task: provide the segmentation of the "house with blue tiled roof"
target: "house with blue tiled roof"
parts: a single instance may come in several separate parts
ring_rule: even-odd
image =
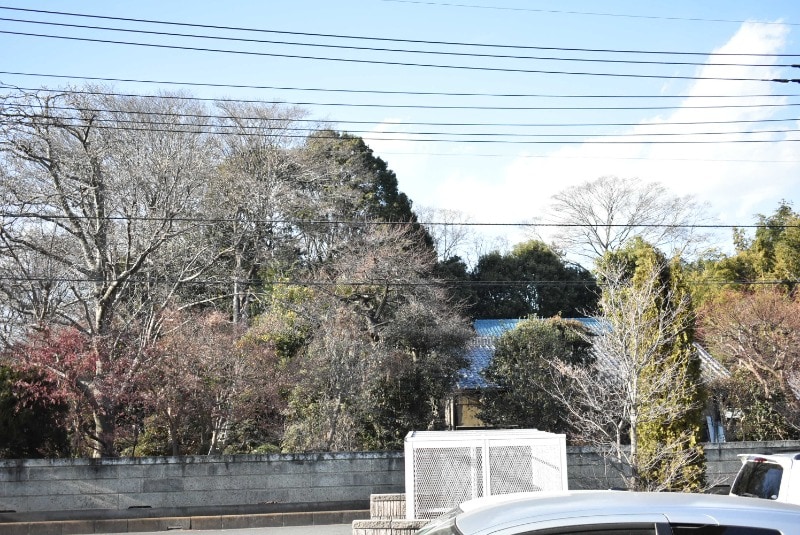
[[[473,322],[475,337],[469,347],[467,355],[468,366],[461,370],[455,391],[448,405],[447,423],[451,429],[472,429],[486,427],[477,416],[481,391],[493,386],[487,383],[481,372],[489,365],[494,354],[496,341],[504,333],[516,327],[523,319],[480,319]],[[718,361],[699,345],[695,344],[701,363],[701,372],[706,382],[731,375]],[[603,328],[600,321],[595,318],[568,318],[580,322],[593,331],[597,332]],[[709,435],[713,436],[716,432],[716,424],[710,424]],[[616,365],[605,356],[605,365],[611,367]],[[602,355],[597,359],[604,359]]]

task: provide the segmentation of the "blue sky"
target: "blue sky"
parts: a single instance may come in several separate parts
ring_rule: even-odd
[[[133,2],[0,0],[0,6],[200,25],[270,30],[261,32],[120,21],[0,9],[0,33],[0,48],[0,82],[23,88],[83,83],[79,77],[310,89],[306,91],[124,82],[109,82],[115,91],[147,94],[184,89],[196,96],[307,103],[308,118],[338,121],[338,129],[360,133],[397,174],[400,187],[419,206],[460,210],[477,223],[515,223],[542,217],[554,192],[607,174],[660,182],[676,195],[691,195],[708,204],[709,217],[728,225],[752,225],[756,213],[772,213],[781,200],[800,200],[800,164],[798,120],[800,85],[738,79],[800,78],[800,69],[778,65],[800,63],[800,3],[793,0],[632,2],[484,0],[440,1],[370,0],[336,1],[139,1]],[[137,46],[26,35],[22,33],[241,51],[248,54]],[[43,22],[192,34],[194,38],[47,25]],[[523,231],[510,227],[480,227],[513,243],[523,238]],[[764,142],[684,143],[711,140],[760,140]],[[208,36],[269,41],[260,43],[212,39]],[[734,132],[725,136],[687,135],[707,131]],[[758,63],[766,66],[712,65],[708,63]],[[425,54],[362,48],[421,50]],[[566,49],[612,50],[629,52],[587,52]],[[435,64],[439,67],[400,65],[396,63]],[[660,51],[674,54],[640,54],[635,51]],[[348,39],[309,34],[361,37]],[[59,78],[8,73],[55,75]],[[641,133],[660,133],[643,139]]]

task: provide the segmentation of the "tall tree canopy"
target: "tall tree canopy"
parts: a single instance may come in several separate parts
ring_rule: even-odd
[[[444,426],[443,400],[454,384],[463,362],[464,347],[470,335],[469,327],[431,275],[435,262],[434,251],[420,243],[417,230],[375,226],[360,236],[342,243],[336,255],[316,273],[313,293],[285,304],[287,310],[304,319],[308,343],[297,347],[297,353],[290,359],[297,382],[290,395],[289,418],[284,447],[291,450],[382,449],[401,447],[405,434],[412,429],[435,429]]]
[[[324,260],[332,248],[340,240],[355,236],[364,231],[367,224],[378,221],[411,224],[416,228],[421,228],[416,222],[411,200],[399,190],[396,176],[384,160],[376,156],[360,137],[325,129],[314,132],[297,152],[301,172],[297,178],[303,194],[299,199],[293,214],[298,221],[300,234],[310,262]],[[432,239],[422,231],[420,236],[428,246],[432,246]]]
[[[211,173],[202,126],[202,112],[194,102],[177,98],[154,99],[110,96],[99,91],[80,93],[25,93],[3,98],[0,145],[3,157],[0,190],[5,208],[0,234],[3,266],[17,275],[9,281],[19,289],[5,288],[19,306],[34,305],[41,321],[72,325],[88,333],[104,335],[112,328],[115,318],[130,322],[133,311],[125,311],[123,306],[140,287],[136,282],[152,273],[158,255],[168,242],[193,230],[192,220],[197,214],[197,202]]]
[[[604,176],[569,188],[553,196],[548,222],[562,226],[556,241],[566,251],[593,259],[601,258],[605,253],[618,250],[636,237],[640,237],[660,248],[666,248],[679,253],[706,239],[694,225],[706,221],[705,208],[689,196],[679,197],[671,195],[663,185],[642,182],[637,179],[611,176]]]
[[[768,282],[780,281],[785,289],[792,290],[796,287],[796,282],[800,277],[800,217],[787,202],[782,202],[773,214],[767,216],[758,214],[755,233],[751,238],[741,229],[735,229],[734,234],[735,254],[729,257],[725,256],[701,263],[702,274],[706,280],[711,279],[717,282],[726,282],[728,287],[740,287],[744,284],[761,281]]]
[[[597,298],[597,288],[593,276],[581,266],[567,262],[563,257],[543,242],[533,240],[516,245],[508,255],[495,252],[481,256],[470,277],[471,286],[468,298],[472,298],[469,314],[475,318],[519,318],[534,315],[545,317],[560,315],[564,317],[586,316],[594,310]]]
[[[86,334],[96,354],[94,376],[82,375],[80,386],[94,414],[93,449],[100,455],[114,454],[114,426],[112,401],[102,388],[119,355],[124,354],[133,370],[141,365],[145,353],[119,348],[116,338],[121,326],[137,323],[148,339],[171,287],[147,288],[146,281],[166,275],[156,269],[169,243],[196,230],[197,201],[212,170],[207,158],[206,139],[202,134],[202,111],[195,102],[178,98],[153,99],[115,96],[98,91],[57,93],[24,93],[3,97],[0,142],[2,169],[0,191],[5,207],[0,226],[0,265],[13,276],[2,279],[3,293],[10,297],[7,307],[19,321],[37,320],[40,328],[65,324]],[[179,270],[170,274],[170,280],[180,280],[199,263],[210,260],[190,253],[179,256],[184,262]]]
[[[411,208],[412,204],[407,195],[399,191],[397,177],[384,160],[374,155],[361,137],[326,129],[315,132],[307,138],[303,151],[308,172],[320,181],[320,187],[328,193],[340,193],[329,200],[339,205],[334,213],[341,216],[345,215],[356,220],[365,220],[376,219],[384,221],[409,222],[415,221],[416,217]]]
[[[746,418],[729,422],[731,432],[740,437],[777,439],[798,436],[800,429],[797,394],[800,383],[800,364],[796,360],[797,300],[797,282],[800,277],[800,217],[785,200],[769,215],[757,215],[755,231],[750,235],[740,228],[734,231],[735,253],[729,256],[719,255],[699,260],[691,266],[695,292],[701,302],[699,328],[703,343],[732,371],[731,379],[719,381],[715,386],[715,394],[719,402],[737,414],[746,413]]]
[[[300,141],[290,132],[302,109],[228,101],[206,104],[187,95],[121,96],[101,87],[56,91],[12,91],[0,97],[0,193],[5,207],[0,222],[0,285],[3,347],[15,366],[41,374],[70,400],[72,432],[86,440],[73,440],[92,455],[111,456],[123,451],[196,452],[249,451],[257,446],[245,433],[276,446],[285,416],[298,447],[307,447],[322,435],[306,432],[317,395],[353,426],[345,435],[328,427],[327,449],[397,445],[400,428],[441,425],[439,401],[454,378],[467,328],[433,276],[433,241],[417,222],[410,199],[399,189],[396,175],[359,137],[323,129]],[[362,407],[311,380],[314,366],[340,373],[339,357],[380,364],[353,393],[370,402]],[[275,388],[254,392],[260,380]],[[395,387],[402,376],[412,389]]]
[[[215,173],[208,183],[202,202],[204,216],[217,221],[205,227],[203,239],[211,245],[219,257],[207,277],[213,276],[228,285],[230,293],[219,296],[219,286],[208,289],[204,295],[209,299],[229,302],[233,323],[243,323],[257,312],[257,297],[262,275],[296,254],[295,231],[291,222],[296,204],[301,203],[302,195],[298,194],[298,176],[300,167],[293,152],[299,144],[293,133],[293,128],[305,112],[299,109],[255,104],[240,104],[224,101],[217,104],[220,115],[218,128],[224,135],[219,133],[212,138],[218,164]]]

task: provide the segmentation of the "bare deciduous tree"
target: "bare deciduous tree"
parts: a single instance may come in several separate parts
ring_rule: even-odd
[[[548,223],[561,226],[556,236],[557,243],[566,251],[592,259],[601,257],[605,252],[618,250],[631,239],[638,236],[657,247],[676,253],[686,250],[705,241],[706,235],[694,226],[708,221],[704,206],[698,203],[690,196],[679,197],[671,195],[662,185],[645,183],[636,179],[604,176],[592,181],[569,188],[553,196]]]
[[[34,288],[25,270],[18,270],[17,278],[26,279],[28,295],[15,301],[20,304],[39,302],[38,308],[16,311],[28,318],[66,323],[89,335],[113,355],[114,340],[107,339],[121,326],[143,320],[135,317],[143,311],[132,297],[141,290],[141,282],[151,276],[159,254],[166,244],[195,229],[196,201],[211,169],[206,154],[201,110],[198,105],[175,95],[156,99],[115,96],[98,88],[84,91],[46,92],[16,92],[1,99],[0,142],[3,169],[0,190],[4,210],[0,230],[4,265],[37,259],[51,272],[51,281],[59,280],[58,295],[43,295],[40,288]],[[94,437],[96,454],[114,455],[114,425],[112,414],[94,380],[85,376],[83,389],[92,400],[91,406],[98,407]],[[99,357],[96,372],[98,381],[106,372]],[[18,295],[12,279],[5,292]],[[26,271],[30,275],[40,268],[32,264]]]
[[[428,207],[423,207],[416,210],[418,217],[432,238],[436,249],[438,258],[443,261],[459,256],[467,260],[472,253],[476,238],[474,231],[470,225],[471,221],[469,216],[457,210],[443,209]]]
[[[214,146],[219,152],[219,172],[210,183],[204,201],[206,214],[219,222],[207,231],[206,238],[218,248],[221,259],[220,267],[224,266],[227,272],[219,275],[229,280],[232,317],[235,324],[247,320],[255,292],[252,283],[261,269],[278,255],[278,251],[291,237],[289,206],[297,202],[295,198],[300,188],[296,182],[297,168],[292,152],[297,142],[290,129],[304,112],[297,108],[236,103],[228,101],[221,101],[216,104],[220,112]]]
[[[800,300],[777,289],[762,290],[749,293],[730,291],[723,293],[704,307],[702,317],[702,333],[706,342],[732,371],[741,370],[755,381],[765,400],[772,400],[775,413],[782,414],[789,425],[800,428],[800,323]]]
[[[245,424],[256,428],[262,437],[280,426],[282,376],[276,361],[274,348],[244,336],[245,330],[242,325],[233,323],[221,312],[191,313],[170,310],[165,321],[167,331],[154,350],[159,359],[149,370],[150,377],[142,384],[146,404],[152,409],[152,418],[167,429],[169,451],[172,455],[189,454],[222,454],[229,445],[242,452],[242,446],[233,444],[238,429]],[[268,440],[277,441],[273,435]]]

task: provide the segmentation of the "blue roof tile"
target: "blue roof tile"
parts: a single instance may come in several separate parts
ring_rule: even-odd
[[[485,388],[490,386],[484,378],[481,373],[489,364],[495,351],[495,342],[503,333],[514,328],[523,320],[519,319],[480,319],[474,320],[473,327],[477,336],[473,340],[468,347],[467,352],[468,366],[459,372],[460,376],[457,385],[457,389],[478,389]],[[708,380],[729,374],[715,359],[699,346],[695,344],[700,355],[704,378]],[[564,318],[581,322],[589,329],[598,333],[603,329],[601,320],[594,318]],[[611,362],[606,362],[610,367],[615,365]]]

